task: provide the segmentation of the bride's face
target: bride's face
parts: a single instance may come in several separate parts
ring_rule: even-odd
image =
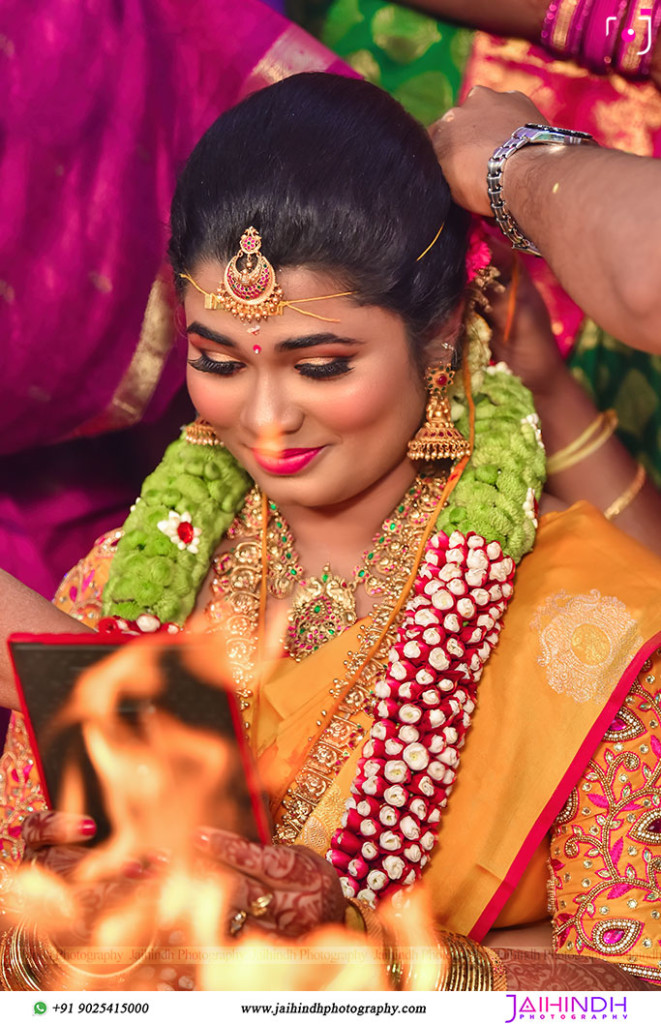
[[[425,407],[425,387],[415,366],[401,317],[380,307],[360,307],[347,297],[305,304],[302,308],[337,322],[327,322],[290,309],[261,323],[259,333],[250,333],[247,325],[225,311],[204,310],[204,297],[188,285],[184,302],[189,343],[188,389],[198,413],[211,423],[220,439],[266,493],[277,502],[319,508],[350,500],[391,474],[404,472],[407,443],[419,426]],[[277,275],[287,301],[325,295],[345,290],[329,275],[294,268]],[[198,285],[214,293],[224,270],[218,263],[204,263],[192,272]]]

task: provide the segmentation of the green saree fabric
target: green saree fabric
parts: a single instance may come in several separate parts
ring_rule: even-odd
[[[569,360],[572,371],[591,395],[599,409],[613,408],[617,411],[619,422],[618,435],[634,457],[642,463],[655,483],[661,487],[661,356],[655,356],[628,348],[589,320],[584,323]]]
[[[305,3],[291,4],[291,13],[303,19],[309,29],[319,35],[322,41],[368,80],[382,87],[398,99],[409,112],[424,124],[430,124],[455,103],[470,50],[472,32],[440,21],[400,5],[373,0],[336,0],[332,2],[309,0]]]

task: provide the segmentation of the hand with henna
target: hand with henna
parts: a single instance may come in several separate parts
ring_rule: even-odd
[[[232,911],[249,913],[244,926],[257,927],[289,937],[298,937],[324,924],[343,923],[346,904],[336,872],[328,862],[308,848],[300,846],[266,846],[248,841],[235,834],[220,830],[204,829],[196,837],[196,846],[218,864],[232,871],[235,884],[231,903]],[[256,916],[251,911],[258,899],[266,909],[259,909]]]
[[[78,846],[93,837],[96,831],[96,824],[91,818],[50,810],[31,813],[25,819],[22,826],[22,837],[25,843],[24,862],[36,863],[66,878],[74,871],[85,851]]]
[[[137,881],[147,882],[153,874],[153,870],[136,861],[131,861],[123,865],[121,873],[88,881],[81,870],[90,852],[84,845],[96,833],[96,825],[91,818],[49,810],[29,814],[23,823],[22,836],[26,844],[23,859],[25,864],[35,864],[53,873],[70,884],[76,912],[51,930],[51,938],[62,946],[75,946],[88,944],[101,914],[120,908],[139,897],[149,899],[151,890],[144,884],[138,890]],[[145,921],[152,919],[145,913]],[[141,936],[132,936],[137,942]]]

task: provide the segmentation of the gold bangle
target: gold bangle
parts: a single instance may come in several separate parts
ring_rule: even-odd
[[[5,933],[0,944],[0,983],[3,989],[9,991],[38,991],[41,987],[28,954],[23,926],[19,925]]]
[[[52,990],[95,990],[118,989],[126,983],[130,974],[142,965],[153,948],[153,944],[149,945],[136,961],[123,968],[105,973],[87,970],[71,963],[50,939],[42,939],[36,927],[23,922],[0,937],[0,988],[10,991],[40,991],[47,987]]]
[[[577,451],[586,443],[601,429],[604,419],[604,412],[599,412],[596,417],[581,434],[557,453],[552,458],[562,455],[568,455]]]
[[[634,500],[644,485],[647,475],[645,467],[639,463],[636,473],[632,482],[619,497],[614,500],[603,513],[606,519],[612,520],[621,514]]]
[[[41,940],[35,928],[35,938],[41,957],[41,969],[47,976],[50,970],[55,979],[54,989],[92,990],[120,990],[126,985],[128,978],[142,967],[154,948],[154,936],[134,961],[118,969],[102,972],[80,967],[70,961],[51,939]]]
[[[444,981],[443,990],[448,991],[503,991],[506,986],[506,977],[504,965],[498,956],[491,950],[464,936],[450,933],[442,933],[441,940],[447,947],[450,957],[450,971]]]
[[[507,991],[507,974],[505,966],[500,956],[492,949],[488,947],[483,947],[485,954],[490,958],[492,965],[493,985],[492,987],[493,991]]]
[[[364,930],[368,937],[373,939],[381,946],[384,956],[386,975],[394,991],[401,991],[404,973],[402,964],[398,955],[396,943],[393,936],[383,924],[379,915],[360,900],[352,898],[347,901],[352,909],[358,914],[364,924]]]
[[[551,456],[547,460],[547,473],[551,475],[562,471],[582,461],[594,453],[612,436],[618,425],[617,413],[613,409],[609,409],[599,415],[595,421],[573,442]],[[592,436],[596,433],[596,437]]]
[[[12,991],[11,980],[7,975],[6,964],[7,947],[9,943],[11,931],[4,931],[0,936],[0,990],[7,991]]]
[[[344,924],[347,929],[365,934],[367,933],[366,925],[363,917],[359,910],[353,905],[352,901],[347,900],[347,905],[345,911]]]

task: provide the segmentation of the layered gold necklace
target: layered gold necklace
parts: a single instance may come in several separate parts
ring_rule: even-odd
[[[207,617],[227,630],[227,649],[235,677],[241,686],[240,694],[245,709],[253,693],[247,688],[257,653],[257,637],[266,594],[280,600],[292,596],[284,645],[289,656],[298,662],[356,622],[356,592],[361,585],[368,596],[381,598],[379,604],[393,605],[409,577],[422,534],[440,497],[445,481],[442,477],[418,476],[400,504],[385,521],[348,580],[335,573],[328,562],[318,576],[306,576],[295,550],[291,531],[274,503],[268,501],[256,486],[251,491],[226,536],[235,546],[213,559],[212,599],[206,609]]]
[[[411,547],[416,548],[419,536],[418,525],[424,524],[439,498],[442,482],[432,477],[417,477],[402,501],[382,526],[348,580],[333,572],[330,563],[325,564],[320,575],[306,576],[294,549],[294,543],[290,530],[274,502],[268,502],[269,522],[267,529],[267,590],[274,597],[293,596],[284,646],[289,656],[298,662],[352,625],[357,620],[356,595],[358,587],[363,586],[368,596],[396,596],[409,574],[396,572],[406,561]]]

